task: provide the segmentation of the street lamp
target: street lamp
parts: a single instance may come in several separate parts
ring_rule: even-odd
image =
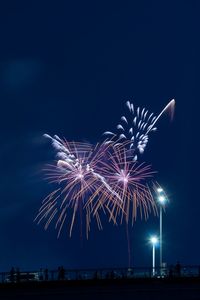
[[[155,276],[155,248],[158,243],[158,239],[157,236],[152,236],[150,239],[150,241],[152,245],[152,276]]]
[[[160,221],[160,239],[159,237],[160,243],[160,273],[162,273],[162,214],[163,208],[165,204],[167,199],[165,195],[164,191],[160,186],[158,189],[157,187],[158,197],[158,202],[160,206],[160,219],[159,217]]]

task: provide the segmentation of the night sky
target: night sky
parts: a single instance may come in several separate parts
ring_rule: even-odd
[[[198,119],[200,106],[197,91],[197,66],[199,62],[200,27],[199,20],[200,5],[198,1],[121,1],[120,5],[117,1],[8,1],[1,1],[0,10],[0,97],[1,102],[0,119],[1,140],[0,157],[1,194],[0,201],[0,271],[9,270],[13,266],[30,270],[42,267],[55,268],[62,264],[67,268],[121,267],[128,265],[126,234],[124,226],[115,227],[110,223],[103,221],[104,231],[99,231],[93,222],[89,240],[80,240],[79,227],[75,228],[71,240],[68,233],[63,233],[58,241],[53,225],[47,231],[33,222],[42,200],[52,187],[44,181],[42,170],[45,164],[53,161],[54,153],[49,142],[42,137],[43,133],[56,134],[69,140],[96,142],[100,140],[104,131],[114,129],[125,110],[125,103],[128,99],[138,106],[145,107],[158,114],[171,98],[176,98],[175,120],[171,123],[165,115],[159,122],[157,132],[151,134],[149,144],[141,159],[150,164],[157,172],[156,179],[165,189],[169,198],[163,225],[163,260],[172,265],[178,260],[183,264],[200,264],[199,215],[200,208],[199,197],[199,123]],[[152,216],[147,222],[138,220],[130,231],[132,250],[132,265],[137,266],[149,266],[151,262],[151,248],[148,242],[149,234],[159,233],[159,219]]]

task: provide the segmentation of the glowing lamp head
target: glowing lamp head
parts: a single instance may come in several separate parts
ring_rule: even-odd
[[[163,191],[163,190],[160,186],[158,189],[157,187],[157,192],[160,193],[164,192]]]
[[[160,204],[164,204],[166,201],[166,200],[165,196],[161,195],[158,197],[158,200]]]
[[[157,243],[158,245],[158,238],[156,236],[152,236],[150,239],[151,244],[155,246]]]

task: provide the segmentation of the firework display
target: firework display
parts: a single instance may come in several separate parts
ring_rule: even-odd
[[[45,230],[53,222],[58,232],[58,238],[63,230],[68,231],[71,237],[75,220],[78,214],[82,223],[82,219],[86,225],[86,236],[88,236],[90,230],[91,216],[96,219],[99,229],[102,229],[101,213],[107,214],[108,220],[116,224],[124,221],[128,224],[130,218],[132,225],[135,220],[139,211],[141,217],[147,218],[150,212],[156,213],[156,205],[154,200],[148,183],[152,178],[154,173],[151,169],[151,165],[147,165],[143,162],[138,162],[138,155],[143,153],[148,141],[148,134],[156,129],[155,124],[164,112],[174,107],[174,100],[171,100],[158,116],[156,116],[145,109],[135,108],[128,100],[127,104],[129,115],[121,117],[121,124],[117,124],[117,134],[108,131],[104,133],[108,138],[94,146],[88,143],[69,142],[65,139],[61,139],[56,135],[52,137],[46,134],[44,136],[50,140],[56,152],[56,163],[47,165],[45,169],[45,177],[55,188],[43,201],[35,220],[38,223],[44,222]]]
[[[127,100],[126,104],[128,111],[127,115],[121,117],[121,123],[117,125],[116,130],[117,128],[117,133],[109,131],[104,132],[104,136],[105,135],[113,141],[113,139],[117,139],[117,143],[122,142],[126,140],[130,140],[129,148],[134,150],[134,155],[133,159],[136,160],[138,159],[138,154],[142,154],[144,151],[148,142],[149,137],[149,133],[157,130],[156,124],[160,117],[168,110],[171,115],[172,119],[174,110],[175,103],[174,99],[167,104],[158,116],[153,113],[149,112],[146,108],[134,107],[134,105]]]
[[[124,216],[127,223],[128,223],[130,218],[132,220],[132,224],[136,220],[138,208],[142,219],[143,214],[145,219],[148,217],[148,213],[151,212],[151,208],[155,213],[156,209],[155,204],[151,192],[147,184],[147,180],[153,177],[154,172],[151,170],[151,166],[144,163],[139,163],[133,160],[133,158],[130,152],[126,151],[125,145],[121,144],[114,147],[110,148],[107,154],[108,158],[108,162],[101,162],[98,166],[101,173],[107,182],[108,182],[111,189],[113,191],[118,195],[122,202],[122,207],[116,206],[112,213],[112,217],[114,215],[115,220],[119,214],[121,217],[121,224]],[[113,196],[111,193],[111,200]]]

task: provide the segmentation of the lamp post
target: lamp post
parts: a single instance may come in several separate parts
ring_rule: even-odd
[[[160,272],[162,276],[162,269],[163,265],[162,260],[162,229],[163,231],[162,216],[163,206],[165,205],[166,201],[166,195],[165,197],[164,192],[162,188],[160,186],[158,189],[157,187],[158,196],[158,200],[160,207],[160,214],[159,218],[160,222],[160,239],[159,237],[160,243]]]
[[[150,241],[152,245],[152,276],[155,276],[155,265],[156,267],[155,260],[155,248],[158,243],[158,238],[156,236],[152,236],[150,239]]]

